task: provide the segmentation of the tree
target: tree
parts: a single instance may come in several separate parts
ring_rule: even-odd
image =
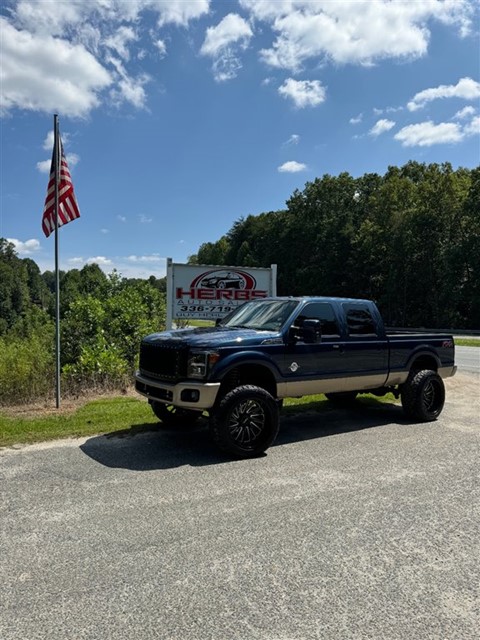
[[[4,334],[9,329],[10,329],[26,310],[29,304],[28,274],[27,269],[23,261],[17,257],[13,244],[8,242],[5,238],[0,238],[0,335]]]

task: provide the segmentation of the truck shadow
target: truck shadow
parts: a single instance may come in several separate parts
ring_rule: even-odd
[[[170,469],[186,465],[201,466],[220,464],[241,460],[217,450],[209,435],[207,422],[202,419],[198,424],[181,428],[167,428],[156,422],[133,425],[128,429],[89,438],[80,448],[88,457],[105,466],[112,468],[121,468],[138,471]],[[314,403],[310,406],[305,405],[301,413],[295,413],[295,408],[289,407],[281,414],[279,434],[273,447],[355,431],[385,426],[391,424],[408,424],[399,405],[377,402],[358,402],[354,407],[340,408],[332,407],[327,401],[323,403]]]

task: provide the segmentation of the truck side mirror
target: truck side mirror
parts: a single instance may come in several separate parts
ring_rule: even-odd
[[[302,326],[301,331],[303,335],[303,341],[307,344],[313,344],[320,343],[322,335],[321,328],[321,321],[317,319],[305,319]]]

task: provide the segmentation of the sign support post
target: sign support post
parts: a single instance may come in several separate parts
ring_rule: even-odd
[[[166,320],[166,330],[171,330],[173,326],[173,315],[174,293],[173,270],[173,262],[172,258],[167,258],[167,268],[166,272],[167,282],[167,297]]]

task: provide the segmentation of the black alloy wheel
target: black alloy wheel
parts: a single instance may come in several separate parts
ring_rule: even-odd
[[[225,395],[211,415],[210,422],[210,429],[214,440],[220,448],[239,457],[254,457],[264,452],[273,442],[278,434],[279,422],[277,402],[265,389],[251,385],[244,385],[234,389]]]
[[[442,379],[435,371],[429,370],[421,370],[423,371],[412,372],[406,382],[402,387],[401,394],[402,405],[405,413],[409,418],[422,422],[435,421],[442,411],[445,403],[445,387]]]

